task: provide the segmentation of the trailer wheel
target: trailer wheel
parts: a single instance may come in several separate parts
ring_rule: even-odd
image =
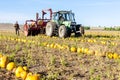
[[[26,23],[23,28],[24,30],[24,35],[27,36],[28,36],[28,25]]]
[[[24,35],[27,36],[28,36],[28,31],[24,31]]]
[[[46,26],[46,35],[52,37],[50,36],[54,36],[54,29],[55,31],[56,24],[52,22],[48,22]]]
[[[58,34],[59,32],[59,37],[62,38],[66,38],[67,36],[67,27],[66,29],[65,25],[62,25],[60,26],[58,32],[59,30]]]

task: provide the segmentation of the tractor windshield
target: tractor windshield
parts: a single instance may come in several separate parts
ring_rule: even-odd
[[[74,15],[72,12],[68,11],[58,11],[60,12],[56,12],[53,16],[53,20],[59,20],[60,17],[64,18],[64,21],[68,21],[75,22]]]
[[[74,13],[69,14],[71,15],[71,18],[72,22],[75,22],[75,18]]]

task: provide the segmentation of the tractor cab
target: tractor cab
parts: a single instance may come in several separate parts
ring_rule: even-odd
[[[66,26],[70,27],[70,25],[66,25],[67,23],[71,23],[69,24],[73,23],[71,22],[75,23],[74,13],[71,12],[73,11],[57,11],[59,12],[54,12],[53,15],[52,20],[53,20],[59,25],[65,24]]]

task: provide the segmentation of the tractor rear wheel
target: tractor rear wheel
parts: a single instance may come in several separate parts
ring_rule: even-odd
[[[58,32],[59,30],[58,34],[59,32],[59,37],[62,38],[66,38],[67,36],[67,27],[64,26],[66,25],[62,25],[60,26]]]
[[[81,35],[81,33],[79,32],[77,33],[75,33],[75,37],[80,37]]]
[[[46,26],[46,35],[52,37],[50,36],[54,36],[54,32],[56,25],[54,22],[48,22]]]
[[[84,35],[84,31],[85,33],[84,28],[84,26],[83,28],[81,25],[80,30],[81,35]]]
[[[80,26],[77,26],[76,30],[77,28],[77,31],[75,33],[75,37],[78,37],[84,35],[84,27]]]

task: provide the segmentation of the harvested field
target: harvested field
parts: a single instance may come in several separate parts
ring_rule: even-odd
[[[25,37],[22,32],[21,32],[20,36],[16,36],[13,31],[9,31],[8,29],[4,30],[0,30],[0,51],[3,55],[7,55],[9,57],[9,61],[14,61],[17,66],[21,65],[22,66],[26,66],[28,67],[30,72],[40,74],[40,79],[43,80],[119,80],[120,78],[120,66],[119,68],[120,62],[120,49],[119,51],[120,45],[120,37],[119,32],[113,31],[86,31],[85,36],[80,37],[76,38],[73,35],[69,38],[64,39],[56,37],[48,37],[44,35],[31,36]],[[1,68],[0,71],[0,80],[21,80],[21,78],[16,78],[16,77],[13,72],[9,71],[5,69]]]

